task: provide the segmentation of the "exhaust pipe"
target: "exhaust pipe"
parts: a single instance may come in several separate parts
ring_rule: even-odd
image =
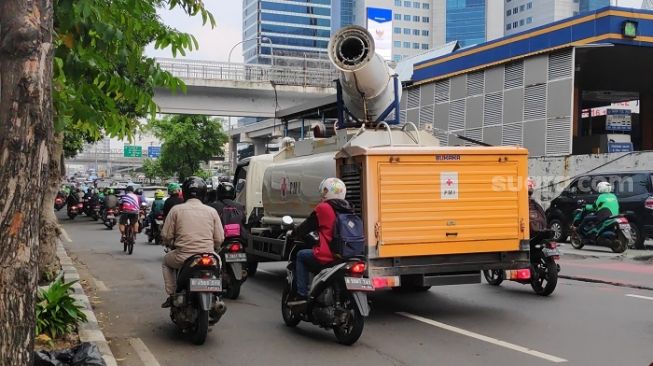
[[[365,28],[358,26],[347,26],[336,32],[331,38],[328,49],[329,58],[333,64],[341,73],[340,80],[343,90],[343,97],[345,104],[351,113],[359,119],[367,123],[374,121],[394,102],[394,90],[392,77],[395,73],[381,56],[375,53],[375,45],[372,36]]]

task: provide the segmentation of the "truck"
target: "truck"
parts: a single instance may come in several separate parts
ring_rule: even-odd
[[[520,147],[491,147],[483,146],[443,147],[435,136],[419,129],[411,122],[398,125],[400,88],[396,76],[374,49],[374,42],[368,31],[361,27],[349,26],[338,31],[329,42],[329,57],[342,74],[337,84],[339,115],[329,136],[299,140],[283,139],[279,153],[254,156],[239,163],[234,176],[238,201],[245,206],[249,233],[246,246],[249,275],[254,275],[259,262],[287,260],[291,249],[286,239],[281,217],[290,215],[296,223],[306,219],[320,200],[319,185],[324,178],[337,176],[346,183],[347,198],[364,221],[367,241],[365,253],[367,273],[375,289],[392,288],[419,292],[436,285],[480,283],[482,270],[499,269],[521,269],[529,267],[527,167],[528,150]]]

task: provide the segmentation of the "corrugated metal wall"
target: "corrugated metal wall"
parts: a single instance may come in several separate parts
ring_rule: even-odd
[[[531,156],[550,156],[571,154],[573,97],[573,48],[553,53],[529,57],[525,59],[407,89],[402,96],[400,120],[413,122],[422,128],[430,123],[443,145],[470,145],[458,138],[441,133],[436,129],[452,132],[495,145],[520,145],[529,149]]]

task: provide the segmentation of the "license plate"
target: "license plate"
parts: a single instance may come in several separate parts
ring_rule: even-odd
[[[225,256],[225,261],[228,262],[245,262],[247,261],[247,257],[246,253],[226,253]]]
[[[107,219],[113,219],[116,217],[112,214],[108,215],[107,214]]]
[[[192,292],[218,292],[222,291],[221,279],[205,279],[191,278],[190,283],[189,290]]]
[[[155,220],[156,224],[158,225],[162,225],[163,224],[163,220]]]
[[[560,254],[559,250],[557,248],[553,249],[547,248],[543,248],[543,252],[546,257],[555,256],[559,256]]]
[[[631,228],[630,224],[619,224],[619,227],[620,229],[623,233],[626,238],[626,239],[631,240],[632,238]]]
[[[346,277],[344,277],[347,290],[362,291],[374,291],[374,287],[370,278]]]

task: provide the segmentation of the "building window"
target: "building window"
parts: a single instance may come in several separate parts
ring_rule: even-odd
[[[415,36],[419,36],[420,34],[420,30],[418,29],[413,29],[413,35]]]
[[[525,5],[520,5],[519,9],[522,13],[525,9]]]
[[[394,20],[401,20],[402,18],[401,14],[397,13],[395,14],[394,15]]]
[[[514,7],[513,10],[513,14],[517,14],[519,11],[518,7]]]
[[[415,8],[419,9],[421,4],[419,3],[421,2],[413,2],[413,8]]]
[[[404,1],[404,7],[406,7],[410,8],[411,6],[411,1]]]
[[[524,18],[523,20],[522,18],[519,22],[519,25],[522,26],[525,24]]]
[[[422,50],[427,50],[429,49],[429,45],[427,44],[422,44],[421,46]]]
[[[428,17],[422,17],[422,22],[427,23],[431,22],[430,21],[430,18]]]
[[[420,17],[418,16],[413,16],[413,18],[412,18],[414,22],[418,22],[420,21]]]
[[[512,28],[511,24],[509,22],[506,26],[506,30],[511,30]]]
[[[394,41],[393,43],[394,47],[399,48],[401,48],[401,41]]]
[[[528,17],[526,20],[527,25],[528,24],[531,24],[532,22],[532,17]]]
[[[506,15],[509,16],[512,14],[512,10],[510,8],[508,11],[507,9]]]
[[[414,43],[412,44],[413,48],[414,49],[419,49],[420,45],[419,43]]]
[[[528,2],[530,3],[527,3],[527,9],[531,9],[532,7],[532,2]]]
[[[404,15],[403,18],[404,21],[409,21],[411,20],[411,16],[409,15]]]
[[[403,47],[409,49],[410,49],[411,45],[411,43],[409,42],[403,42]]]
[[[401,60],[401,55],[393,55],[393,61],[398,62]]]
[[[425,9],[430,9],[430,4],[428,3],[422,3],[422,8]]]
[[[411,33],[411,29],[409,28],[404,28],[403,30],[403,34],[408,35],[412,34]]]
[[[395,0],[394,2],[395,6],[399,6],[397,7],[401,6],[401,0]]]
[[[519,22],[515,21],[512,26],[514,27],[512,28],[517,28],[518,24],[518,23]]]
[[[422,30],[421,33],[422,36],[429,36],[429,31],[427,30]]]
[[[399,27],[394,27],[394,33],[397,34],[401,34],[401,28]]]

